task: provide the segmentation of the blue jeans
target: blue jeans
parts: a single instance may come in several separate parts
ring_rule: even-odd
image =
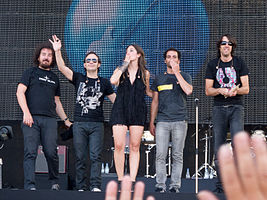
[[[227,135],[228,129],[230,126],[231,139],[233,139],[234,135],[240,131],[244,130],[244,107],[241,105],[229,105],[227,106],[214,106],[213,109],[213,131],[214,143],[215,163],[216,169],[218,177],[220,180],[219,165],[218,167],[217,153],[221,145],[226,143],[227,139]]]
[[[171,179],[170,183],[169,188],[181,188],[181,177],[183,165],[183,152],[187,131],[188,125],[186,121],[178,121],[176,122],[158,122],[156,126],[156,179],[157,185],[156,183],[156,188],[162,188],[166,190],[166,157],[167,157],[170,135],[172,139],[172,166]]]
[[[89,145],[89,153],[91,166],[90,175],[90,190],[95,187],[101,188],[101,162],[103,145],[104,131],[104,126],[102,122],[75,122],[73,126],[73,140],[76,158],[76,187],[79,191],[79,189],[86,189],[86,162],[88,147]]]
[[[58,166],[59,166],[57,150],[57,122],[55,118],[48,117],[44,116],[33,116],[34,124],[30,127],[22,123],[21,126],[24,138],[24,161],[23,166],[24,164],[24,189],[29,189],[35,187],[35,163],[37,156],[38,145],[41,144],[43,147],[43,151],[47,161],[49,175],[49,179],[52,185],[58,183]]]

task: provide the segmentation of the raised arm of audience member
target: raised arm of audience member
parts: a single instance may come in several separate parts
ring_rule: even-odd
[[[221,173],[225,194],[228,200],[262,200],[267,199],[267,183],[266,185],[267,178],[266,173],[267,175],[267,152],[266,143],[261,136],[257,136],[250,138],[247,133],[243,132],[239,132],[234,138],[234,155],[228,145],[223,145],[220,149],[218,153]],[[198,194],[198,200],[218,200],[211,192],[203,191]]]
[[[145,186],[143,182],[139,181],[135,184],[133,199],[131,193],[132,184],[130,176],[124,176],[121,184],[121,188],[119,200],[142,200],[144,195]],[[110,181],[107,186],[106,191],[105,200],[115,200],[117,199],[118,189],[118,184],[114,181]],[[155,200],[155,198],[151,196],[150,196],[145,199],[147,200]]]

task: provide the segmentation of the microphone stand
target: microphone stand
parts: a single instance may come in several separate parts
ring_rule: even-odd
[[[2,158],[0,158],[0,188],[1,190],[3,186],[2,179],[3,181],[2,176],[2,164],[3,166]]]
[[[195,179],[195,192],[197,195],[198,191],[198,103],[199,99],[197,98],[195,98],[196,114],[196,130],[195,137],[196,141],[195,146],[195,176],[196,174]]]

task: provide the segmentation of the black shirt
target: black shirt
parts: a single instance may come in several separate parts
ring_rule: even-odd
[[[208,79],[213,79],[214,81],[213,87],[216,88],[228,88],[230,89],[237,86],[238,84],[240,88],[242,85],[240,78],[242,76],[248,75],[248,69],[246,65],[242,59],[237,57],[233,57],[233,59],[229,62],[223,62],[218,58],[214,59],[209,62],[206,70],[206,74],[205,78]],[[221,95],[214,96],[214,106],[229,105],[242,105],[242,97],[241,95],[237,95],[232,97],[225,98],[224,96],[220,94]]]
[[[74,116],[74,121],[83,122],[91,121],[92,122],[103,122],[104,120],[103,109],[103,105],[104,97],[113,93],[113,89],[109,80],[101,77],[97,78],[89,78],[82,74],[77,72],[73,72],[73,77],[71,83],[74,84],[76,93],[75,111]]]
[[[34,67],[27,69],[23,74],[19,83],[21,83],[28,87],[25,94],[28,107],[32,115],[42,115],[52,117],[56,117],[56,111],[55,96],[60,96],[60,85],[59,80],[56,74],[51,71],[44,70],[39,68],[40,67]]]

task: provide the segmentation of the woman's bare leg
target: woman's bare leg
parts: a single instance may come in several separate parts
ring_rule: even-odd
[[[135,181],[139,166],[140,156],[140,147],[141,139],[143,134],[144,128],[143,126],[131,126],[129,127],[130,135],[130,154],[129,158],[130,172],[130,176],[132,181]]]
[[[115,148],[114,153],[114,159],[116,171],[118,178],[119,182],[120,181],[123,179],[124,173],[124,167],[125,157],[124,153],[125,147],[126,134],[127,130],[127,126],[123,125],[114,125],[112,128],[113,132],[114,144]]]

